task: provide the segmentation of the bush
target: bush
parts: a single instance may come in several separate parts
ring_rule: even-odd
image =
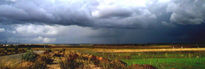
[[[53,51],[49,48],[48,48],[44,51],[47,52],[51,52]]]
[[[80,62],[75,61],[78,59],[78,56],[75,54],[67,56],[66,56],[65,60],[60,59],[62,60],[59,62],[60,66],[61,69],[75,69],[79,67],[79,66],[83,64]]]
[[[61,61],[59,62],[60,66],[61,69],[75,69],[77,66],[76,67],[77,63],[75,60],[71,60],[67,59],[65,61]]]
[[[53,63],[54,60],[53,60],[51,56],[45,55],[43,56],[42,57],[41,55],[40,60],[43,61],[47,64],[49,64]]]
[[[28,51],[24,54],[22,55],[22,59],[28,61],[34,62],[36,60],[38,55],[36,54],[31,50]]]

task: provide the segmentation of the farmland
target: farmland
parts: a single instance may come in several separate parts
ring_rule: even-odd
[[[112,45],[100,45],[102,46],[96,45],[79,45],[75,46],[69,45],[70,46],[62,45],[16,45],[18,46],[13,46],[1,47],[0,50],[1,55],[0,58],[0,69],[8,68],[9,69],[35,69],[40,67],[42,69],[96,69],[149,69],[199,69],[203,69],[205,68],[204,63],[205,65],[205,49],[203,45],[199,46],[190,45],[186,46],[172,45],[149,45],[145,46],[125,45],[120,46]]]

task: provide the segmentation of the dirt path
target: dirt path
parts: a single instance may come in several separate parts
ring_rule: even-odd
[[[17,65],[21,63],[22,59],[21,61],[21,55],[24,53],[20,54],[10,55],[4,56],[0,56],[0,64],[2,64],[6,66],[11,66],[12,67]]]
[[[11,64],[15,65],[20,64],[22,60],[21,57],[24,53],[19,53],[21,54],[16,54],[3,56],[0,56],[0,63],[7,64],[11,65]],[[45,51],[34,51],[35,53],[40,54],[44,52]]]

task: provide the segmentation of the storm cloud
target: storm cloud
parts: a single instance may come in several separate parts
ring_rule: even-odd
[[[116,43],[142,43],[161,42],[184,41],[203,41],[202,36],[204,28],[205,14],[205,0],[0,0],[0,33],[1,40],[15,41],[24,42],[26,41],[30,43],[34,42],[54,43]],[[75,32],[79,30],[81,32]],[[19,39],[23,37],[25,39]]]
[[[205,14],[205,8],[205,1],[203,0],[148,0],[108,0],[110,1],[102,0],[5,0],[1,0],[0,9],[0,14],[1,22],[5,23],[9,21],[11,23],[36,23],[51,24],[68,25],[91,26],[108,27],[139,27],[139,25],[144,25],[155,22],[160,22],[160,19],[162,17],[168,14],[169,14],[166,20],[165,18],[166,23],[167,22],[182,24],[200,24],[204,22]]]

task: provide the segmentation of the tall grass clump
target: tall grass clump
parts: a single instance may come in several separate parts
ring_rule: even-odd
[[[31,50],[29,50],[24,54],[22,55],[22,59],[26,61],[30,61],[33,62],[37,59],[38,55]]]
[[[41,59],[39,60],[45,62],[47,64],[52,64],[54,60],[53,58],[52,60],[52,57],[48,55],[42,55],[42,57],[41,55],[39,59]]]
[[[76,69],[77,68],[82,64],[76,61],[76,60],[78,56],[73,55],[75,56],[70,56],[65,58],[65,60],[62,60],[59,62],[60,66],[61,69]]]

